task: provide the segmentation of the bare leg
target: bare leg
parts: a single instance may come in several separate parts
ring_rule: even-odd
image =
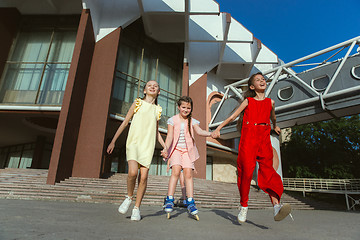
[[[182,199],[186,199],[186,189],[184,177],[184,173],[182,172],[180,172],[180,184],[182,192]]]
[[[149,169],[145,167],[141,166],[140,169],[140,180],[138,186],[136,198],[135,206],[139,208],[141,204],[141,202],[145,193],[147,185],[147,182]]]
[[[273,205],[279,204],[279,200],[275,197],[270,195],[270,198]]]
[[[184,174],[186,189],[186,193],[188,198],[193,198],[193,191],[194,187],[193,180],[193,169],[189,168],[184,168],[183,170]]]
[[[172,167],[172,171],[171,176],[169,180],[168,192],[168,196],[173,196],[175,192],[176,186],[177,183],[180,175],[181,170],[181,166],[179,165],[175,165],[173,166]]]
[[[128,163],[128,169],[127,186],[127,193],[129,197],[132,197],[133,195],[136,182],[136,180],[138,173],[138,163],[134,160],[129,160]]]

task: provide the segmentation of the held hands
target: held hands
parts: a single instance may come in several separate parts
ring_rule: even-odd
[[[162,156],[164,161],[166,161],[168,157],[168,152],[166,148],[164,148],[161,152],[161,156]],[[168,159],[167,166],[167,170],[165,171],[169,172],[170,166],[170,162]]]
[[[168,153],[166,148],[165,148],[161,151],[161,155],[164,159],[164,162],[165,160],[168,156]]]
[[[110,154],[112,153],[115,146],[116,145],[112,142],[111,142],[108,147],[107,149],[107,153]]]
[[[220,136],[220,130],[217,129],[211,133],[211,137],[215,139],[215,138],[219,138]]]

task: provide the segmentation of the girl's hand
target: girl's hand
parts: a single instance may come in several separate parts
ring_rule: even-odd
[[[220,137],[220,131],[216,129],[216,130],[211,133],[211,137],[215,139],[216,138]]]
[[[166,159],[168,156],[167,150],[164,148],[161,152],[161,156]]]
[[[110,154],[112,153],[115,146],[116,145],[112,142],[111,142],[108,147],[107,149],[107,153]]]
[[[281,133],[281,131],[280,127],[276,126],[275,125],[274,130],[278,135]]]

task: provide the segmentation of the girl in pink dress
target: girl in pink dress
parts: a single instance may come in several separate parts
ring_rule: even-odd
[[[165,200],[164,209],[167,214],[168,218],[170,218],[170,214],[173,210],[174,204],[174,196],[175,190],[180,174],[181,170],[183,170],[185,180],[187,200],[186,201],[187,208],[189,213],[199,220],[198,215],[197,217],[198,210],[195,205],[195,202],[193,196],[193,178],[194,162],[200,157],[194,139],[194,132],[201,136],[208,137],[212,135],[209,131],[202,130],[199,125],[201,123],[192,117],[193,103],[191,97],[183,96],[177,102],[179,113],[168,120],[168,131],[165,143],[168,152],[164,149],[162,153],[162,157],[168,157],[168,163],[172,171],[169,182],[168,193]]]

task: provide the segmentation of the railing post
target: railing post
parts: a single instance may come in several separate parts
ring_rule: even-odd
[[[347,207],[348,212],[350,210],[348,198],[348,194],[346,192],[345,195]]]

